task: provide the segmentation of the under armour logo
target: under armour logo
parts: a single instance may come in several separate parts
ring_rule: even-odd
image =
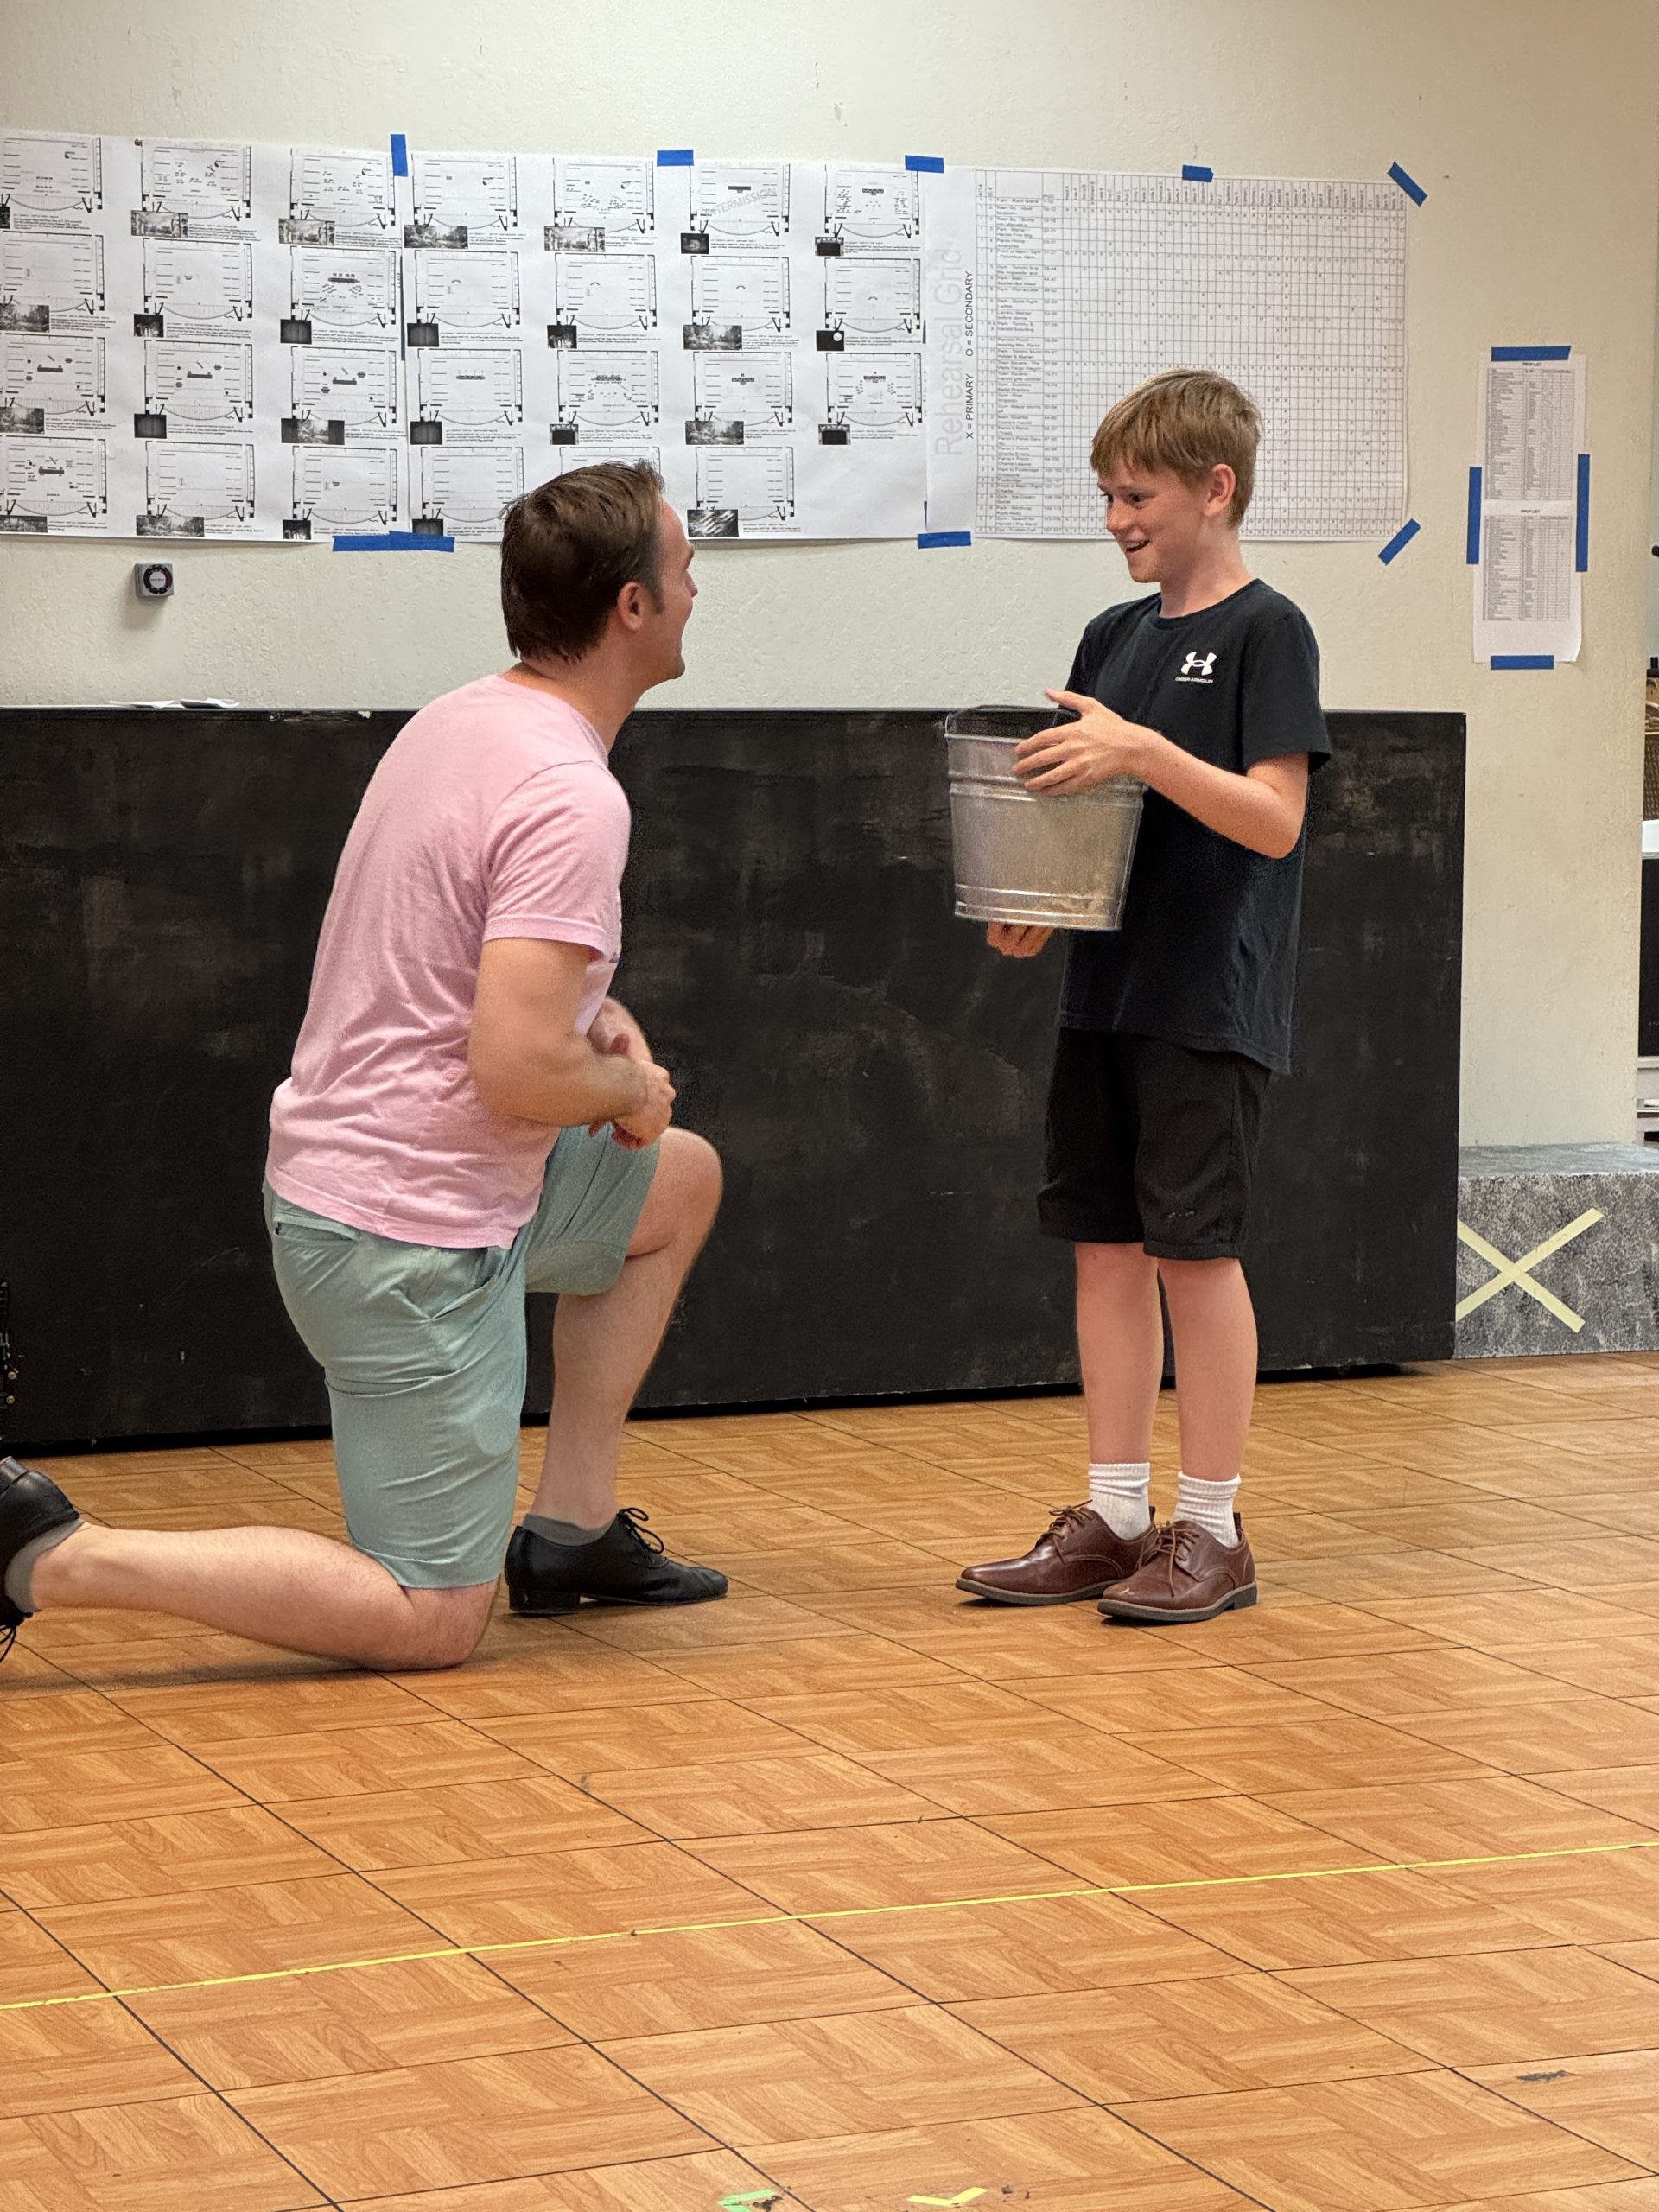
[[[1201,655],[1195,652],[1189,652],[1180,671],[1181,677],[1198,677],[1208,679],[1211,674],[1218,653],[1212,652]]]

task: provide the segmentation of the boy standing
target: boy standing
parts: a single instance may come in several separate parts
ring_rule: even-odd
[[[1299,609],[1244,568],[1237,533],[1252,491],[1261,416],[1244,392],[1216,373],[1175,370],[1152,379],[1109,410],[1090,449],[1112,535],[1135,583],[1158,583],[1159,593],[1110,607],[1087,626],[1065,690],[1046,695],[1077,716],[1020,744],[1015,766],[1034,792],[1076,792],[1121,775],[1146,784],[1144,810],[1121,931],[1070,938],[1048,1112],[1047,1181],[1039,1201],[1042,1230],[1076,1246],[1077,1327],[1090,1456],[1088,1503],[1065,1508],[1027,1555],[965,1569],[957,1586],[979,1597],[1033,1605],[1097,1598],[1107,1618],[1141,1622],[1194,1622],[1255,1602],[1255,1566],[1234,1503],[1250,1417],[1258,1355],[1253,1309],[1241,1262],[1262,1104],[1270,1074],[1288,1072],[1308,772],[1328,757],[1315,639]],[[1152,1427],[1164,1366],[1160,1284],[1174,1341],[1182,1460],[1173,1520],[1155,1527],[1148,1503]],[[1030,957],[1047,943],[1049,929],[994,923],[988,942],[1007,957]]]

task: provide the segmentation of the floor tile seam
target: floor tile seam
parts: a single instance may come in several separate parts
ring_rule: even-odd
[[[1613,1853],[1627,1850],[1659,1848],[1659,1832],[1646,1828],[1644,1834],[1587,1846],[1548,1847],[1536,1852],[1504,1854],[1484,1853],[1441,1859],[1402,1860],[1389,1871],[1423,1871],[1488,1864],[1520,1863],[1532,1859]],[[1331,1838],[1333,1841],[1352,1846],[1352,1840],[1304,1808],[1287,1808],[1281,1801],[1287,1796],[1306,1796],[1306,1791],[1262,1791],[1258,1802]],[[1548,1792],[1559,1799],[1563,1810],[1599,1810],[1558,1792]],[[1497,1775],[1495,1779],[1521,1782],[1524,1786],[1539,1787],[1525,1777]],[[1432,1788],[1439,1785],[1432,1783],[1381,1785],[1402,1789]],[[1452,1777],[1452,1787],[1465,1783],[1467,1777]],[[1624,1815],[1608,1815],[1609,1818],[1624,1819]]]
[[[1244,1720],[1209,1728],[1151,1730],[1120,1739],[1150,1756],[1157,1756],[1171,1765],[1185,1765],[1178,1749],[1153,1751],[1152,1746],[1182,1734],[1224,1735],[1231,1739],[1255,1729],[1273,1730],[1299,1726],[1296,1722],[1272,1721],[1251,1722]],[[1480,1770],[1425,1777],[1429,1780],[1467,1782],[1497,1776],[1508,1778],[1507,1770],[1468,1755],[1458,1753],[1395,1724],[1372,1720],[1367,1716],[1355,1714],[1331,1707],[1331,1720],[1355,1720],[1409,1738],[1413,1745],[1421,1744],[1445,1758],[1463,1758],[1467,1768]],[[1250,1786],[1221,1783],[1217,1787],[1224,1794],[1251,1794]],[[1188,1766],[1186,1770],[1198,1778],[1205,1778],[1201,1769]],[[1363,1786],[1348,1783],[1336,1783],[1333,1787]],[[1311,1726],[1325,1725],[1310,1721],[1301,1725]],[[1411,1786],[1407,1781],[1400,1786]]]
[[[833,1929],[821,1929],[817,1931],[857,1963],[883,1974],[907,1992],[914,1994],[919,2003],[931,2010],[949,2012],[950,2008],[947,2000],[936,1999],[919,1989],[890,1965],[875,1967],[873,1961],[868,1960],[846,1942]],[[1189,2158],[1184,2153],[1173,2150],[1166,2145],[1159,2144],[1155,2146],[1166,2155],[1174,2158],[1194,2171],[1205,2175],[1206,2178],[1219,2179],[1198,2162]],[[1239,2191],[1240,2195],[1246,2197],[1249,2202],[1263,2207],[1263,2212],[1271,2212],[1271,2208],[1267,2207],[1264,2201],[1246,2191]],[[1132,2131],[1141,2136],[1143,2140],[1155,2140],[1146,2135],[1144,2131],[1136,2128]],[[788,2202],[792,2203],[798,2201],[785,2191]],[[1088,2099],[1090,2104],[1096,2104],[1097,2101]],[[1039,2070],[1046,2071],[1050,2070],[1039,2066]],[[964,2022],[959,2024],[965,2026],[972,2024]],[[1026,2059],[1026,2063],[1037,2063]],[[800,2200],[804,2205],[807,2200]],[[775,2176],[768,2176],[775,2180]]]
[[[1423,2056],[1382,2031],[1370,2030],[1410,2063],[1369,2066],[1362,2070],[1304,2075],[1287,2081],[1239,2081],[1230,2084],[1212,2084],[1194,2089],[1173,2089],[1132,2098],[1104,2098],[1072,2082],[1040,2061],[996,2037],[992,2030],[976,2026],[975,2030],[1014,2057],[1049,2073],[1058,2084],[1116,2117],[1121,2107],[1139,2102],[1178,2102],[1191,2098],[1252,2094],[1260,2090],[1316,2088],[1362,2082],[1389,2082],[1404,2075],[1445,2070],[1444,2063]],[[963,2026],[976,2025],[963,2020]]]
[[[933,1810],[921,1813],[898,1813],[828,1825],[808,1823],[794,1827],[749,1827],[714,1831],[668,1831],[655,1825],[654,1820],[639,1812],[629,1812],[590,1788],[586,1793],[596,1803],[647,1830],[652,1841],[689,1850],[694,1846],[762,1841],[805,1834],[851,1836],[878,1828],[925,1827],[963,1817],[927,1799]],[[637,1847],[623,1840],[612,1847],[564,1847],[568,1848],[607,1847],[626,1849]],[[406,1867],[384,1870],[388,1875],[415,1871]],[[500,1855],[509,1858],[537,1854],[507,1853]],[[717,1763],[722,1767],[742,1763],[733,1761]],[[461,1865],[467,1861],[445,1861],[442,1866]]]
[[[1551,1674],[1548,1669],[1519,1657],[1504,1657],[1498,1662],[1508,1665],[1542,1683],[1555,1683],[1562,1686],[1575,1695],[1592,1696],[1610,1694],[1589,1691],[1573,1682],[1569,1677]],[[1314,1698],[1320,1694],[1313,1688],[1300,1688],[1293,1683],[1277,1683],[1274,1677],[1263,1672],[1264,1665],[1279,1664],[1294,1666],[1306,1662],[1246,1662],[1241,1663],[1239,1670],[1258,1675],[1278,1687]],[[1497,1656],[1468,1645],[1441,1644],[1436,1648],[1441,1655],[1448,1649],[1478,1658],[1490,1658]],[[1355,1717],[1373,1719],[1386,1726],[1402,1726],[1408,1716],[1394,1715],[1361,1714]],[[1498,1710],[1497,1705],[1487,1709],[1478,1706],[1463,1708],[1443,1707],[1439,1709]],[[1656,1620],[1656,1647],[1659,1649],[1659,1620]],[[1586,1641],[1586,1649],[1596,1649],[1593,1643]],[[1656,1694],[1659,1694],[1659,1677],[1656,1677]],[[1541,1702],[1567,1702],[1567,1699],[1539,1701]],[[1628,1702],[1632,1700],[1622,1698],[1615,1701]],[[1330,1663],[1315,1661],[1310,1663]]]
[[[140,1712],[132,1712],[124,1702],[119,1708],[128,1717],[149,1727],[165,1742],[205,1764],[205,1754],[227,1754],[257,1748],[275,1740],[288,1740],[296,1737],[323,1739],[373,1729],[426,1726],[431,1725],[427,1714],[470,1728],[472,1723],[462,1721],[422,1700],[425,1710],[420,1713],[393,1719],[382,1716],[375,1719],[330,1720],[326,1726],[311,1728],[272,1728],[261,1733],[224,1737],[207,1743],[188,1744],[165,1734],[162,1729]],[[390,1683],[391,1678],[367,1669],[359,1671]],[[303,1677],[308,1680],[329,1680],[326,1677]],[[236,1685],[228,1684],[225,1687],[233,1693]]]
[[[300,1798],[281,1798],[272,1801],[255,1797],[239,1783],[220,1771],[212,1762],[211,1758],[200,1753],[189,1755],[227,1787],[234,1789],[248,1802],[264,1811],[275,1813],[282,1803],[307,1802]],[[480,1751],[506,1751],[514,1756],[523,1758],[524,1754],[512,1753],[511,1746],[499,1744],[466,1721],[455,1720],[454,1716],[443,1715],[440,1717],[453,1721],[454,1725],[465,1728],[469,1735],[475,1738]],[[220,1756],[234,1752],[241,1746],[237,1743],[228,1743],[208,1748]],[[324,1731],[302,1732],[308,1735],[353,1732],[348,1728],[341,1731]],[[417,1722],[389,1724],[394,1726],[425,1726],[429,1723]],[[379,1791],[345,1792],[348,1796],[385,1794]],[[507,1777],[498,1777],[493,1779],[511,1779]],[[251,1739],[256,1745],[262,1739]]]
[[[1659,1839],[1639,1841],[1562,1847],[1531,1853],[1487,1854],[1458,1859],[1382,1861],[1326,1868],[1133,1884],[1090,1885],[1080,1878],[1058,1890],[791,1911],[750,1892],[770,1909],[750,1917],[684,1923],[652,1924],[577,1935],[514,1939],[467,1945],[447,1942],[429,1951],[383,1955],[119,1990],[103,1988],[72,1996],[0,2003],[0,2014],[215,1987],[237,1986],[448,1957],[480,1958],[495,1954],[553,1949],[660,1935],[710,1933],[745,1926],[822,1923],[1046,1901],[1063,1897],[1130,1897],[1172,1891],[1210,1891],[1382,1872],[1430,1872],[1473,1865],[1511,1864],[1574,1856],[1603,1856],[1659,1847]]]
[[[699,2120],[696,2120],[661,2091],[650,2086],[589,2037],[565,2023],[535,1995],[511,1982],[488,1957],[474,1960],[503,1988],[530,2005],[561,2031],[575,2037],[575,2043],[620,2074],[645,2095],[670,2110],[710,2142],[740,2158],[746,2155]],[[699,2152],[670,2154],[674,2156],[702,2154]],[[747,2160],[751,2164],[757,2164],[753,2159]],[[769,2181],[775,2177],[766,2175]]]
[[[54,1946],[63,1952],[77,1970],[99,1985],[96,1991],[78,1993],[82,2000],[114,2002],[123,2014],[137,2025],[140,2034],[166,2051],[197,2081],[202,2080],[198,2072],[161,2036],[134,2012],[130,2003],[86,1961],[62,1942],[29,1907],[19,1905],[16,1910]],[[123,2108],[127,2101],[156,2102],[155,2096],[132,2101],[122,2100],[112,2108],[111,2100],[105,2097],[98,2107],[72,2107],[68,2109],[98,2109]],[[46,2009],[45,2005],[25,2005],[0,2006],[0,2012],[14,2010]],[[204,2082],[203,2088],[216,2095]],[[170,2091],[162,2094],[169,2096],[175,2093]],[[309,2187],[308,2178],[301,2175]]]
[[[144,1729],[155,1740],[156,1746],[175,1751],[189,1761],[193,1766],[220,1785],[233,1791],[242,1805],[256,1810],[268,1810],[258,1801],[184,1746],[166,1737],[142,1715],[131,1713],[108,1692],[98,1692],[128,1719]],[[181,1815],[153,1814],[130,1816],[137,1820],[191,1816],[188,1812]],[[208,1811],[225,1808],[197,1808],[194,1811]],[[81,1687],[90,1688],[93,1687],[83,1682]],[[71,1680],[81,1680],[72,1674]]]
[[[1342,2011],[1344,2017],[1421,2056],[1427,2066],[1470,2073],[1481,2068],[1522,2067],[1549,2068],[1560,2064],[1569,2068],[1603,2057],[1659,2057],[1659,2043],[1581,2050],[1561,2050],[1480,2058],[1456,2058],[1410,2044],[1391,2029],[1380,2029],[1363,2017],[1332,2005],[1328,2009]]]
[[[1119,2116],[1110,2103],[1058,2070],[1050,2062],[1014,2046],[990,2029],[960,2017],[959,2005],[986,2001],[978,1999],[950,2000],[924,1999],[930,2008],[944,2013],[960,2026],[992,2044],[1014,2060],[1046,2075],[1052,2082],[1089,2106],[1106,2113],[1114,2119]],[[1332,2076],[1331,2080],[1392,2078],[1395,2075],[1429,2069],[1414,2066],[1392,2069],[1376,2075]],[[1181,2152],[1172,2153],[1211,2178],[1220,2179]],[[1214,2089],[1193,2094],[1218,2094]],[[1382,2039],[1391,2043],[1395,2039],[1383,2036]],[[1288,2086],[1313,2086],[1305,2082]],[[1160,2147],[1169,2151],[1170,2146],[1160,2144]],[[1398,2046],[1404,2054],[1407,2047]]]
[[[1508,1958],[1530,1959],[1544,1952],[1573,1950],[1593,1954],[1592,1947],[1552,1933],[1540,1922],[1540,1942],[1532,1944],[1510,1942],[1487,1948],[1426,1954],[1402,1953],[1392,1956],[1256,1968],[1297,1987],[1295,1976],[1346,1972],[1381,1972],[1395,1967],[1452,1965],[1488,1959]],[[1193,1939],[1214,1944],[1215,1938],[1206,1936]],[[1527,1919],[1525,1912],[1516,1912],[1516,1918]],[[1641,1969],[1626,1969],[1640,1974]]]
[[[1552,2064],[1557,2057],[1577,2060],[1593,2056],[1659,2053],[1659,2044],[1635,2047],[1631,2052],[1553,2052],[1545,2056],[1484,2060],[1454,2059],[1421,2049],[1391,2030],[1378,2028],[1373,2019],[1332,1999],[1304,1988],[1291,1977],[1300,1974],[1380,1971],[1398,1965],[1432,1967],[1473,1959],[1536,1957],[1541,1951],[1580,1951],[1592,1956],[1586,1946],[1559,1940],[1534,1946],[1507,1946],[1498,1950],[1433,1955],[1429,1958],[1359,1962],[1351,1967],[1340,1964],[1327,1967],[1263,1969],[1285,1986],[1374,2033],[1382,2034],[1407,2050],[1418,2051],[1430,2066],[1459,2071],[1483,2065]],[[1639,1970],[1625,1968],[1625,1972],[1642,1980]]]
[[[968,1680],[978,1681],[983,1679],[950,1660],[944,1658],[934,1653],[906,1643],[882,1630],[857,1627],[849,1623],[846,1630],[848,1634],[874,1637],[910,1659],[924,1659],[949,1669],[951,1673]],[[690,1655],[694,1662],[707,1657],[709,1649],[721,1649],[734,1652],[764,1648],[764,1644],[749,1645],[734,1645],[706,1648],[701,1654]],[[744,1704],[743,1697],[732,1692],[715,1690],[704,1692],[706,1695],[725,1699],[732,1703]],[[883,1688],[893,1687],[906,1688],[918,1685],[899,1684],[896,1685],[874,1682],[864,1686],[873,1693],[879,1693]],[[676,1678],[692,1682],[696,1687],[696,1676],[687,1675]],[[785,1692],[781,1694],[810,1694],[814,1693],[809,1692]],[[810,1643],[820,1639],[800,1639]]]
[[[203,2092],[257,2139],[304,2184],[338,2212],[337,2200],[306,2171],[298,2160],[277,2144],[200,2072],[199,2069],[158,2030],[138,2016],[127,1999],[117,1997],[121,2011],[162,2048],[200,2083]]]
[[[1343,1599],[1313,1599],[1313,1602],[1339,1603],[1392,1629],[1411,1629],[1413,1633],[1432,1637],[1434,1644],[1443,1646],[1454,1641],[1434,1631],[1420,1630],[1379,1610],[1389,1605],[1425,1603],[1446,1603],[1459,1598],[1478,1603],[1491,1597],[1510,1594],[1503,1592],[1449,1592],[1440,1598],[1409,1599],[1350,1597]],[[1558,1592],[1533,1582],[1522,1586],[1530,1595],[1563,1595],[1577,1598],[1607,1614],[1619,1611],[1618,1605],[1580,1592]],[[1485,1646],[1456,1643],[1453,1648],[1475,1650],[1489,1656],[1504,1656],[1508,1647],[1502,1647],[1496,1652],[1488,1652]],[[1523,1634],[1516,1642],[1523,1648],[1527,1640]],[[1655,1626],[1659,1628],[1659,1617],[1643,1617],[1653,1618]]]
[[[1105,1799],[1087,1806],[1029,1806],[1003,1809],[986,1808],[968,1812],[929,1792],[927,1785],[918,1782],[894,1783],[939,1807],[944,1817],[968,1821],[995,1834],[987,1825],[993,1821],[1027,1817],[1057,1816],[1071,1812],[1114,1812],[1150,1804],[1187,1803],[1244,1794],[1185,1769],[1176,1770],[1200,1787],[1173,1791],[1167,1796],[1142,1796]],[[861,1764],[886,1754],[852,1755]],[[879,1779],[892,1780],[872,1767],[868,1770]],[[1104,1742],[1124,1742],[1123,1738],[1102,1736]],[[1173,1768],[1174,1761],[1164,1762]]]
[[[1445,2069],[1477,2092],[1494,2096],[1511,2108],[1541,2122],[1610,2157],[1618,2158],[1632,2168],[1631,2173],[1616,2178],[1620,2182],[1646,2178],[1659,2178],[1659,2171],[1649,2166],[1589,2134],[1583,2126],[1542,2112],[1512,2095],[1497,2083],[1478,2080],[1472,2069],[1465,2065]]]
[[[533,1719],[551,1710],[563,1713],[571,1711],[613,1712],[632,1709],[627,1706],[583,1707],[563,1704],[540,1707],[523,1713],[458,1715],[446,1709],[418,1688],[411,1688],[404,1679],[391,1675],[381,1675],[424,1704],[437,1719],[455,1723],[498,1749],[512,1747],[497,1745],[480,1724],[484,1721],[508,1721]],[[718,1696],[719,1693],[702,1690],[698,1685],[691,1685],[698,1692],[696,1696],[671,1701],[694,1703]],[[584,1637],[582,1649],[614,1651],[617,1648],[602,1643],[596,1639]],[[647,1660],[639,1662],[653,1668],[654,1671],[670,1675],[671,1680],[681,1683],[684,1679],[672,1675],[671,1670],[655,1666],[653,1662]],[[526,1657],[535,1656],[535,1653],[557,1649],[556,1645],[538,1644]],[[632,1660],[636,1655],[624,1653],[620,1655]],[[449,1675],[453,1669],[433,1670]],[[651,1701],[642,1698],[640,1704]]]
[[[1256,1664],[1245,1662],[1236,1670],[1292,1694],[1315,1700],[1339,1717],[1363,1720],[1402,1732],[1411,1733],[1405,1724],[1409,1718],[1435,1719],[1436,1714],[1414,1715],[1375,1713],[1338,1703],[1334,1697],[1319,1688],[1278,1682]],[[1498,1713],[1511,1709],[1508,1703],[1495,1703],[1489,1707],[1478,1706],[1456,1709]],[[1544,1675],[1535,1669],[1526,1669],[1540,1682],[1559,1681],[1559,1678]],[[1270,1721],[1257,1724],[1244,1722],[1238,1726],[1274,1726]],[[1566,1699],[1556,1700],[1539,1700],[1540,1703],[1571,1701]]]
[[[1598,2183],[1580,2182],[1555,2185],[1565,2190],[1620,2185],[1630,2181],[1657,2177],[1654,2171],[1588,2135],[1582,2129],[1554,2119],[1507,2094],[1494,2084],[1476,2079],[1466,2069],[1435,2063],[1394,2075],[1348,2077],[1357,2082],[1413,2079],[1440,2075],[1474,2092],[1477,2097],[1492,2096],[1497,2101],[1629,2166],[1632,2171]],[[1340,2088],[1348,2085],[1344,2080],[1336,2078],[1321,2083],[1273,2085],[1255,2091],[1208,2091],[1167,2097],[1127,2100],[1101,2107],[1115,2118],[1133,2125],[1128,2117],[1140,2106],[1194,2103],[1216,2097],[1283,2094],[1300,2088]],[[1392,2212],[1441,2212],[1471,2199],[1439,2197],[1392,2209]],[[1223,2175],[1224,2185],[1238,2189],[1241,2184]],[[1521,2193],[1528,2193],[1523,2181]],[[1484,2196],[1474,2202],[1485,2203]]]
[[[855,1951],[832,1929],[819,1929],[817,1932],[846,1955],[875,1974],[880,1974],[915,1997],[916,2001],[929,2011],[936,2011],[939,2013],[948,2013],[953,2018],[958,2018],[951,2010],[951,2002],[939,1998],[930,1998],[923,1988],[916,1988],[916,1985],[897,1971],[890,1963],[888,1967],[878,1967],[859,1951]],[[1157,2147],[1168,2157],[1177,2159],[1185,2165],[1212,2181],[1219,2181],[1219,2177],[1196,2159],[1190,2159],[1187,2154],[1173,2149],[1166,2144],[1157,2144]],[[1023,2053],[1013,2053],[1013,2057],[1020,2057],[1027,2066],[1034,2066],[1041,2073],[1047,2073],[1064,2088],[1071,2088],[1071,2084],[1059,2081],[1059,2077],[1037,2059],[1030,2059]],[[1263,2205],[1263,2212],[1269,2212],[1269,2208],[1265,2208],[1265,2200],[1250,2195],[1248,2190],[1241,2190],[1239,2195],[1255,2205]],[[1103,2110],[1103,2106],[1099,2106],[1097,2100],[1089,2096],[1085,2090],[1075,2090],[1075,2094],[1080,2094],[1100,2110]],[[1135,2128],[1134,2134],[1141,2134],[1143,2141],[1155,2141],[1140,2128]],[[957,2022],[962,2026],[966,2026],[976,2033],[985,2033],[982,2029],[973,2029],[972,2022]],[[849,2018],[849,2015],[835,2015],[831,2013],[823,2013],[823,2015],[814,2015],[814,2018]],[[997,2037],[988,2037],[993,2042],[998,2042],[998,2049],[1007,2049],[1007,2044],[1000,2044]],[[787,2196],[787,2201],[794,2204],[794,2196]],[[868,2133],[882,2133],[882,2130],[868,2130]],[[735,2152],[741,2157],[746,2157],[746,2152]],[[767,2177],[767,2179],[777,2179],[777,2177]],[[1128,2126],[1124,2120],[1122,2126]],[[784,2183],[779,2183],[779,2189]],[[801,2199],[804,2204],[806,2199]],[[968,1999],[962,2002],[969,2002]]]
[[[1545,1699],[1517,1713],[1515,1722],[1517,1730],[1526,1725],[1526,1713],[1548,1713],[1563,1706],[1593,1702],[1612,1709],[1650,1713],[1653,1709],[1637,1700],[1585,1690],[1580,1698]],[[1444,1716],[1413,1715],[1413,1719],[1425,1726],[1414,1726],[1405,1720],[1382,1724],[1452,1755],[1474,1759],[1478,1764],[1493,1765],[1496,1762],[1458,1751],[1424,1732],[1427,1726],[1441,1725]],[[1524,1767],[1507,1764],[1497,1770],[1516,1778],[1548,1783],[1550,1776],[1599,1771],[1609,1764],[1605,1760],[1588,1766]],[[1454,1707],[1445,1709],[1448,1715],[1468,1714],[1476,1726],[1487,1716],[1501,1723],[1508,1708]],[[1649,1770],[1659,1775],[1659,1759],[1640,1759],[1622,1763],[1634,1770]]]

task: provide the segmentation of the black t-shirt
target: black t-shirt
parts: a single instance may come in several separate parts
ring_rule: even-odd
[[[1305,835],[1287,857],[1274,861],[1216,833],[1148,789],[1120,931],[1071,933],[1062,995],[1061,1027],[1144,1035],[1199,1049],[1240,1052],[1278,1072],[1288,1072]],[[1225,599],[1193,614],[1164,618],[1158,595],[1112,607],[1089,623],[1065,688],[1096,698],[1131,721],[1153,728],[1195,757],[1236,773],[1273,757],[1305,753],[1316,768],[1331,750],[1319,703],[1318,648],[1308,622],[1292,601],[1255,579]]]

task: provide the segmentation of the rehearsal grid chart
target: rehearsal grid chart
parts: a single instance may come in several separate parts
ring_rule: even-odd
[[[1246,532],[1262,539],[1336,539],[1389,535],[1405,512],[1405,213],[1394,186],[1242,180],[1201,186],[1164,178],[980,170],[974,181],[976,394],[974,528],[981,536],[1072,537],[1102,535],[1104,512],[1087,458],[1093,431],[1109,407],[1149,377],[1174,365],[1212,367],[1241,384],[1263,410],[1264,434],[1257,488]]]

